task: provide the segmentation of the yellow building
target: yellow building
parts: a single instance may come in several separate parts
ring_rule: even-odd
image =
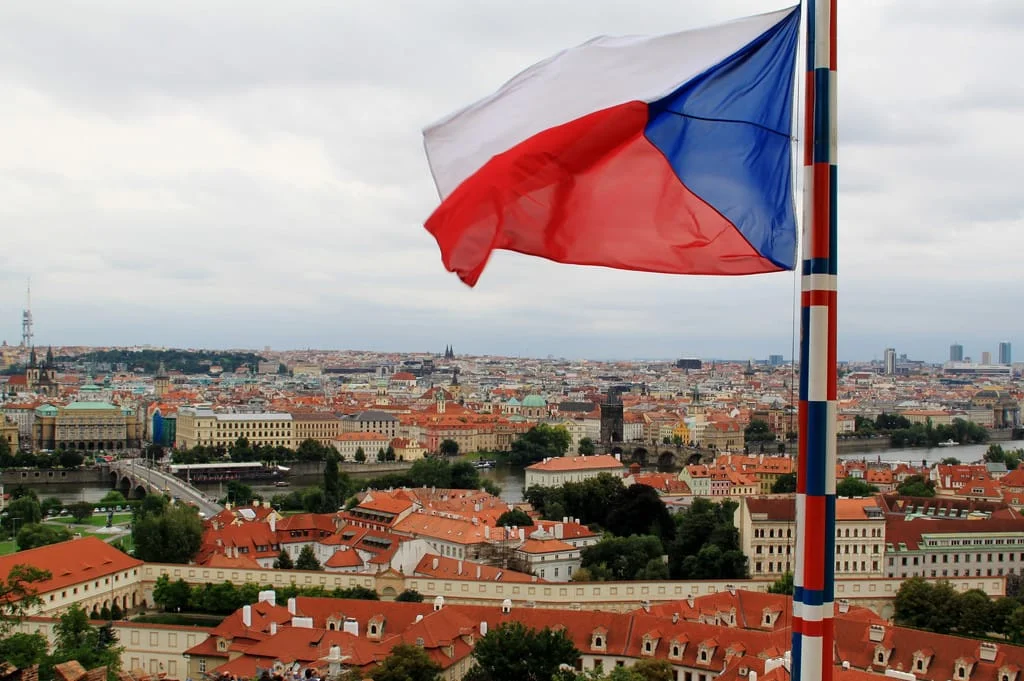
[[[143,422],[134,410],[99,401],[77,401],[64,406],[43,405],[37,408],[33,425],[33,439],[35,448],[49,450],[65,449],[83,451],[118,451],[141,446]]]
[[[233,444],[240,438],[246,438],[252,445],[294,447],[294,422],[291,414],[266,412],[254,413],[217,413],[208,407],[181,407],[178,411],[175,441],[176,448],[190,448],[200,445],[214,447],[227,447]]]
[[[0,438],[7,440],[12,452],[17,451],[19,444],[19,431],[17,423],[5,416],[0,415]]]
[[[342,422],[335,414],[328,412],[292,412],[293,448],[297,448],[304,441],[311,439],[325,446],[330,446],[333,439],[342,433]]]

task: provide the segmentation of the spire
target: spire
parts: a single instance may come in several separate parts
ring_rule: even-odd
[[[54,366],[54,357],[52,347],[52,345],[48,347],[46,355],[45,362],[45,366],[50,367]]]
[[[37,357],[34,345],[32,346],[30,351],[30,355],[29,366],[32,367],[36,367],[37,363]]]
[[[167,374],[164,362],[165,361],[161,360],[158,367],[157,372],[155,378],[166,378]]]

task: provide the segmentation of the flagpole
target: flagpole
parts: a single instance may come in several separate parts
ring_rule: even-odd
[[[829,681],[833,678],[835,538],[837,355],[837,199],[836,0],[806,0],[806,58],[804,142],[804,207],[802,251],[799,429],[796,506],[797,556],[794,577],[792,661],[791,678],[795,681]]]

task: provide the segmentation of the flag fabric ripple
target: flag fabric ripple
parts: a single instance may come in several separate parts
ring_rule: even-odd
[[[562,52],[523,71],[490,96],[428,127],[424,132],[425,150],[442,203],[424,224],[439,244],[444,265],[473,287],[494,249],[505,249],[566,263],[680,274],[741,275],[794,269],[796,250],[796,224],[792,182],[792,124],[800,8],[796,7],[703,29],[653,37],[601,37]]]

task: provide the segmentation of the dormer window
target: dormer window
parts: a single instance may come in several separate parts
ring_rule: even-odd
[[[874,663],[877,665],[883,666],[887,665],[892,651],[886,648],[882,645],[876,645],[874,652]]]
[[[600,627],[592,632],[591,643],[591,648],[595,650],[604,650],[606,646],[606,640],[607,630],[602,627]]]
[[[682,655],[678,644],[673,644],[670,657],[678,659]]]
[[[652,653],[652,644],[650,640],[648,640],[644,642],[644,652],[648,654]]]
[[[699,654],[699,658],[701,662],[707,662],[708,658],[708,651],[705,649],[701,649]]]

